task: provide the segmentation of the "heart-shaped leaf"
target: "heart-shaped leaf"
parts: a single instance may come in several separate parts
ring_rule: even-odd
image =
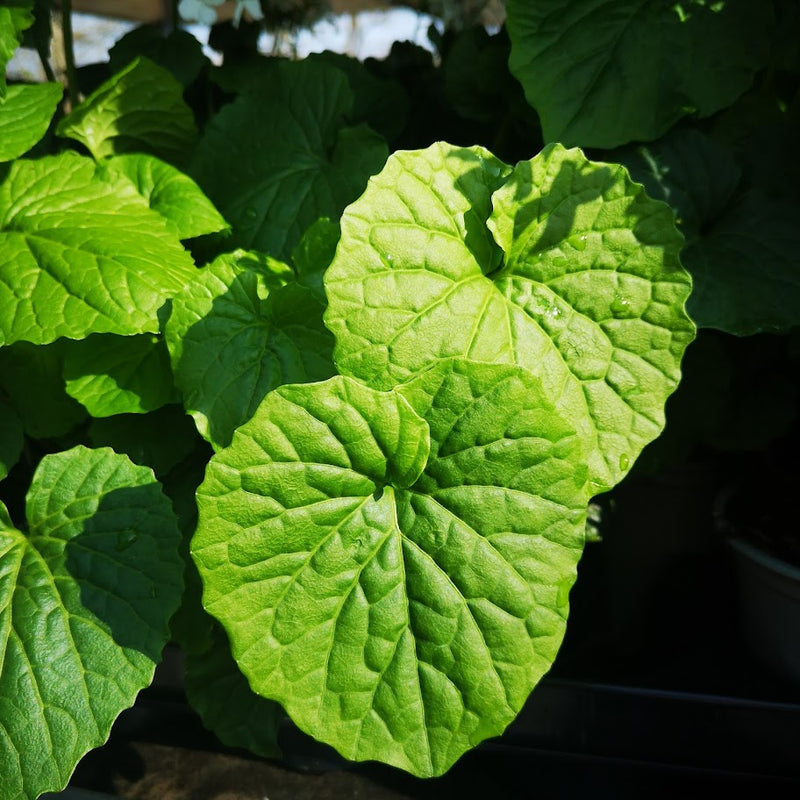
[[[465,750],[505,729],[554,658],[564,632],[568,593],[582,549],[587,500],[586,473],[578,439],[546,400],[537,381],[518,366],[451,361],[430,370],[400,392],[378,392],[348,378],[336,377],[322,383],[280,387],[265,398],[252,419],[236,431],[231,445],[213,456],[198,494],[199,523],[191,548],[205,585],[204,604],[226,626],[235,658],[255,691],[280,702],[299,726],[354,760],[379,759],[426,777],[443,773]]]
[[[678,382],[680,359],[695,330],[683,307],[692,285],[677,256],[683,243],[668,205],[650,199],[621,166],[589,162],[579,150],[550,145],[531,161],[519,163],[512,171],[481,149],[438,144],[425,150],[396,153],[342,217],[340,245],[324,279],[329,302],[324,320],[336,337],[335,360],[340,371],[384,390],[406,381],[440,359],[456,356],[491,362],[518,363],[536,375],[559,412],[572,420],[584,442],[595,492],[611,487],[626,474],[640,450],[663,429],[663,404]]]
[[[180,599],[183,566],[177,552],[179,536],[172,508],[149,469],[138,467],[109,449],[93,450],[80,447],[42,459],[27,498],[27,531],[17,530],[0,504],[0,731],[0,772],[3,777],[3,797],[12,800],[33,800],[45,791],[63,789],[82,754],[106,741],[113,721],[150,682],[168,635],[168,622]]]

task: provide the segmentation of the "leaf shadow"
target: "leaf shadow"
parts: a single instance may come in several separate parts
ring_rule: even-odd
[[[157,663],[168,635],[168,621],[179,605],[183,590],[183,562],[178,552],[180,538],[174,513],[158,482],[145,485],[117,488],[102,496],[94,513],[82,520],[80,530],[68,539],[64,547],[64,568],[74,587],[78,587],[80,605],[90,613],[119,647],[136,651]]]
[[[235,430],[249,419],[268,392],[285,383],[302,383],[326,379],[336,373],[333,361],[333,336],[321,321],[324,307],[312,288],[293,283],[271,288],[266,298],[258,297],[264,288],[254,270],[240,272],[234,283],[214,298],[208,310],[181,334],[181,355],[172,365],[187,408],[206,417],[207,437],[216,445],[228,446]]]

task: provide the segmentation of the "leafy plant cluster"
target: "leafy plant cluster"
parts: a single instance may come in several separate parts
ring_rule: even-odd
[[[293,62],[257,54],[255,25],[218,26],[211,37],[224,62],[214,67],[187,32],[138,28],[113,46],[108,63],[75,70],[67,105],[60,84],[0,84],[0,621],[0,768],[9,798],[31,798],[64,785],[82,754],[104,741],[116,716],[150,683],[165,642],[175,640],[185,652],[187,698],[223,741],[274,757],[283,716],[353,760],[378,759],[423,776],[442,774],[465,751],[506,728],[555,657],[563,635],[591,498],[617,484],[664,426],[664,404],[679,382],[681,358],[698,324],[741,335],[795,324],[794,186],[765,171],[759,136],[789,135],[796,120],[796,49],[768,45],[797,4],[687,3],[509,2],[507,28],[492,37],[480,28],[437,36],[438,57],[401,42],[385,60],[362,63],[329,52]],[[17,0],[0,6],[0,59],[5,65],[20,42],[47,52],[49,3]]]

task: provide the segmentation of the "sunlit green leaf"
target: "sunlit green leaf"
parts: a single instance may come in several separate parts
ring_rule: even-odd
[[[610,487],[627,472],[643,446],[657,436],[663,426],[663,405],[679,380],[679,360],[695,329],[683,309],[691,281],[677,258],[683,241],[665,204],[651,200],[622,167],[588,161],[581,152],[551,145],[530,161],[520,162],[512,171],[479,148],[459,148],[440,143],[422,151],[396,153],[341,219],[342,236],[335,258],[324,277],[329,304],[324,320],[336,336],[335,360],[340,371],[384,390],[407,380],[443,358],[462,356],[481,361],[521,364],[540,379],[552,403],[575,424],[585,443],[596,491]]]
[[[187,239],[224,230],[229,226],[196,184],[186,174],[153,156],[142,154],[130,154],[111,158],[102,165],[112,175],[121,175],[129,179],[154,211],[164,217],[170,230],[181,239]]]
[[[45,134],[62,95],[63,90],[60,84],[47,83],[36,85],[16,85],[8,87],[4,99],[0,100],[0,161],[7,161],[17,158],[25,153],[39,141]]]
[[[159,330],[158,311],[196,272],[192,260],[161,216],[153,212],[128,179],[104,178],[93,161],[70,152],[57,156],[14,162],[0,187],[0,344],[23,340],[46,344],[59,337],[82,338],[92,333],[116,333],[126,335]]]
[[[256,691],[281,703],[299,726],[354,760],[380,759],[425,777],[443,773],[464,751],[506,728],[553,659],[563,636],[569,591],[583,543],[587,499],[586,472],[578,439],[545,398],[537,381],[519,367],[457,361],[440,364],[404,389],[409,403],[396,392],[378,392],[339,376],[321,383],[281,387],[269,393],[250,421],[237,430],[231,446],[213,456],[198,494],[199,522],[192,549],[205,584],[204,604],[226,627],[237,662]]]
[[[183,88],[170,72],[142,57],[132,62],[103,84],[70,113],[59,125],[57,131],[59,135],[77,140],[86,146],[96,159],[128,152],[143,152],[155,155],[171,163],[185,164],[197,138],[197,133],[192,112],[182,99]]]

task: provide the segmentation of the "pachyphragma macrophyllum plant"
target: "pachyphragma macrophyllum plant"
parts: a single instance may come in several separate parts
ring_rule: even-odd
[[[276,756],[276,728],[282,715],[353,760],[377,759],[426,777],[443,773],[468,749],[504,730],[556,656],[563,635],[591,497],[616,485],[663,426],[663,405],[679,380],[680,359],[695,330],[684,309],[691,283],[678,258],[683,241],[668,205],[649,198],[620,165],[589,161],[580,150],[554,145],[512,167],[483,148],[439,144],[394,152],[358,115],[347,74],[325,61],[271,62],[225,77],[234,96],[199,129],[181,84],[164,68],[142,57],[125,64],[60,122],[34,155],[59,103],[60,86],[2,87],[0,158],[0,470],[0,770],[8,798],[30,798],[64,786],[81,755],[104,741],[115,718],[150,682],[164,644],[171,638],[187,653],[187,696],[224,741]],[[31,18],[23,3],[0,7],[1,54],[11,52]]]

